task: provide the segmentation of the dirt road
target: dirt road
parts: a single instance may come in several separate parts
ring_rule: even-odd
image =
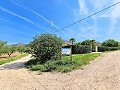
[[[116,51],[114,52],[104,53],[102,56],[91,62],[92,63],[88,65],[83,69],[85,70],[77,70],[66,74],[56,73],[44,73],[41,75],[39,75],[35,72],[31,72],[24,68],[24,63],[30,59],[30,55],[26,57],[11,63],[3,66],[0,66],[0,90],[120,90],[120,51]]]

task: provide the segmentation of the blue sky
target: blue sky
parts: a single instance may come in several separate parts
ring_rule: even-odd
[[[102,1],[104,0],[94,0],[94,2],[90,0],[1,0],[0,3],[0,40],[8,41],[9,44],[20,43],[18,42],[28,43],[32,41],[34,36],[39,34],[52,32],[53,33],[59,29],[85,17],[100,10],[113,4],[120,1],[120,0],[111,0],[113,1],[108,0]],[[96,40],[101,42],[107,39],[112,38],[120,41],[120,14],[120,4],[107,10],[103,12],[85,20],[72,26],[61,31],[55,33],[55,34],[63,39],[68,40],[73,37],[75,38],[77,42],[82,41],[86,39],[96,39]],[[52,30],[50,27],[50,20],[53,20],[53,25]]]

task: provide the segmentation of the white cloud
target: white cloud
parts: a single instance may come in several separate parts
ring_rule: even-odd
[[[105,11],[104,10],[104,15],[103,13],[98,16],[98,18],[109,18],[110,20],[110,24],[109,27],[110,25],[107,35],[109,36],[114,32],[115,28],[115,26],[118,20],[117,20],[120,16],[120,11],[119,13],[120,7],[120,5],[117,5],[113,7]],[[103,9],[108,6],[114,4],[118,2],[120,2],[120,0],[114,0],[112,1],[108,0],[102,1],[104,0],[95,0],[93,3],[94,9]],[[92,2],[92,1],[91,0],[91,2]]]
[[[110,18],[111,22],[110,29],[108,33],[108,35],[111,35],[115,29],[115,26],[118,21],[118,18],[120,18],[120,14],[119,9],[120,11],[120,5],[118,5],[114,7],[111,12]],[[114,0],[113,3],[115,3],[120,2],[120,0]]]
[[[86,0],[78,0],[79,2],[79,9],[75,10],[74,11],[75,20],[79,20],[81,16],[85,17],[85,15],[91,15],[89,14],[94,13],[107,7],[118,2],[120,2],[120,0],[112,0],[114,1],[108,0],[104,0],[106,1],[100,0],[93,0],[95,1],[90,0],[86,2],[84,1]],[[88,27],[90,26],[93,27],[95,26],[96,30],[98,29],[97,25],[99,17],[100,18],[109,18],[110,22],[109,29],[107,35],[110,36],[115,30],[116,23],[118,22],[118,18],[120,18],[120,14],[119,9],[120,11],[120,5],[117,5],[113,7],[107,10],[106,10],[103,12],[99,14],[92,17],[93,21],[93,25],[92,26],[89,22],[89,26],[87,26],[86,24],[86,27]],[[99,36],[98,32],[96,31],[95,30],[95,29],[92,29],[92,32],[88,33],[86,30],[86,34],[85,32],[83,36],[83,34],[80,35],[85,37],[88,38],[93,36],[91,35],[95,35],[95,38],[97,34]],[[79,10],[79,14],[77,13]],[[89,6],[89,7],[87,6],[88,4]]]
[[[49,30],[46,29],[38,25],[29,19],[15,13],[9,10],[2,7],[0,7],[1,10],[6,12],[12,15],[20,18],[23,19],[23,20],[28,22],[29,23],[30,23],[35,26],[48,32]]]
[[[98,10],[101,9],[107,5],[110,5],[108,4],[112,1],[108,0],[95,0],[93,1],[92,0],[88,1],[92,4],[93,4],[93,6],[94,10]]]
[[[98,28],[95,26],[90,26],[86,28],[80,30],[80,28],[78,34],[77,33],[76,38],[82,38],[80,37],[88,39],[92,39],[96,38],[100,36],[98,33]],[[87,33],[86,34],[86,32],[87,32]]]
[[[83,15],[88,15],[88,8],[86,3],[85,0],[78,0],[79,4],[79,9],[80,7],[79,12],[79,14],[81,15],[85,14]]]
[[[87,2],[86,4],[85,0],[78,0],[78,2],[79,8],[73,10],[74,17],[74,21],[80,20],[79,19],[83,16],[87,16],[88,15],[88,11]]]

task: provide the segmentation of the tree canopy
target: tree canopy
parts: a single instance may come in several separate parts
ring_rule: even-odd
[[[59,39],[56,35],[50,34],[42,34],[40,35],[35,37],[33,42],[32,42],[29,44],[30,48],[30,50],[33,56],[41,63],[45,63],[47,61],[52,59],[57,60],[59,58],[60,50],[62,46],[62,41],[60,37]]]
[[[72,38],[69,40],[73,46],[74,43],[75,41],[75,38]]]
[[[119,42],[113,39],[109,39],[105,41],[102,43],[102,46],[115,47],[119,47]]]

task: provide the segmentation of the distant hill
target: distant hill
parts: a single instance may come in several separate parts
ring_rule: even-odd
[[[21,46],[25,46],[27,44],[19,43],[17,44],[13,44],[9,46],[14,46],[18,47]]]

